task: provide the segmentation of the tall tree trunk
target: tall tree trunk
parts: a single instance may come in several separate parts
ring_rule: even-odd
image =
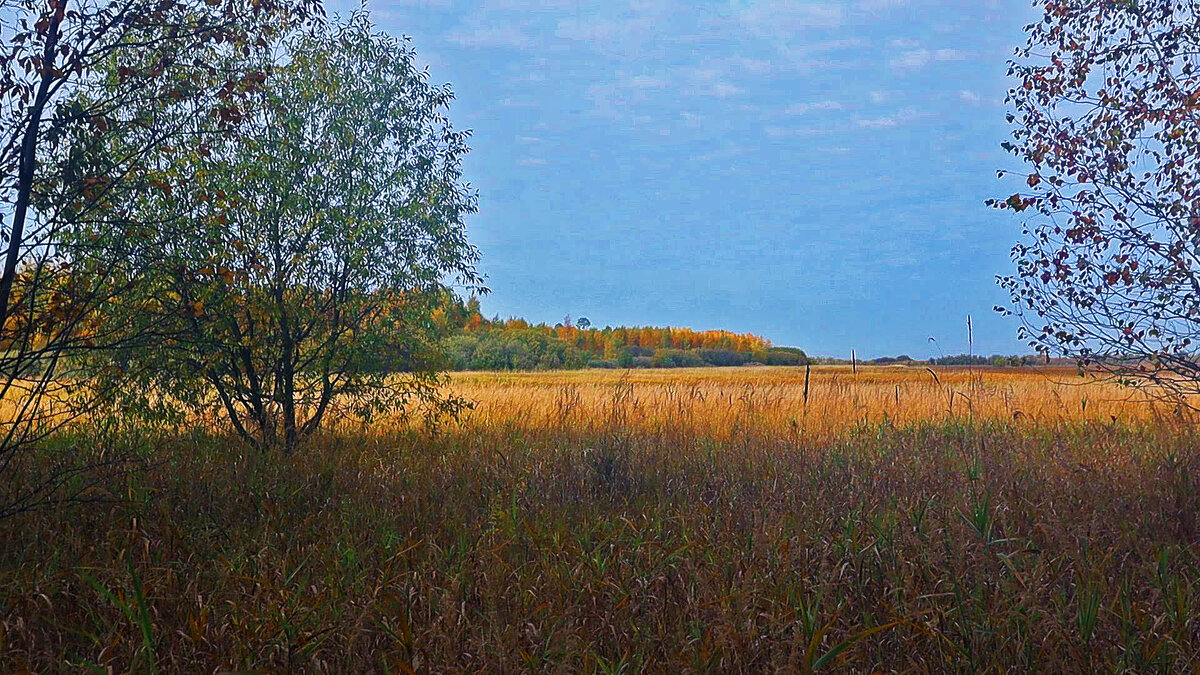
[[[46,41],[40,66],[41,70],[39,86],[29,113],[29,118],[22,141],[19,158],[17,194],[7,252],[5,258],[3,272],[0,276],[0,331],[10,315],[12,290],[19,262],[36,166],[38,136],[51,85],[55,77],[55,62],[61,23],[64,16],[67,0],[57,0],[54,13],[47,27]]]
[[[290,335],[285,330],[284,339],[283,386],[283,399],[282,403],[283,421],[284,451],[285,455],[290,455],[294,449],[297,442],[297,426],[295,396],[294,347]]]
[[[294,449],[297,441],[297,433],[295,391],[296,346],[288,311],[284,304],[284,294],[281,286],[277,291],[278,308],[280,312],[281,344],[282,356],[280,366],[281,385],[280,389],[283,420],[283,449],[285,455],[290,455]]]

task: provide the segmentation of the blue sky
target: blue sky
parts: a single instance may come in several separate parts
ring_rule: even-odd
[[[480,211],[469,223],[492,294],[483,299],[484,312],[554,323],[568,313],[600,325],[670,325],[750,331],[818,355],[933,355],[966,351],[966,316],[974,316],[976,352],[1024,353],[1012,320],[996,316],[991,308],[1007,300],[993,279],[1009,269],[1008,252],[1021,229],[1010,213],[987,210],[982,201],[1016,190],[995,178],[996,168],[1017,168],[998,146],[1007,138],[1004,103],[1006,61],[1034,13],[1026,0],[717,0],[688,3],[668,0],[396,0],[367,5],[380,29],[410,38],[435,81],[452,83],[458,99],[449,113],[456,126],[474,131],[466,175],[480,194]]]

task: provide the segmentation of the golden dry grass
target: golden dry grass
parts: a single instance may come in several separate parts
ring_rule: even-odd
[[[805,402],[805,368],[788,367],[715,368],[619,371],[599,370],[526,373],[455,373],[451,390],[477,404],[466,425],[519,425],[531,428],[568,422],[586,427],[609,424],[614,400],[619,399],[627,423],[644,429],[679,426],[715,439],[726,439],[747,425],[787,434],[796,433],[827,440],[857,425],[886,421],[900,425],[964,417],[980,420],[1013,420],[1031,423],[1142,421],[1176,412],[1169,406],[1149,404],[1143,394],[1071,368],[986,369],[903,367],[860,367],[855,374],[849,366],[813,367]]]
[[[479,405],[460,423],[437,431],[401,422],[327,433],[290,458],[258,454],[222,434],[134,434],[118,441],[142,454],[142,467],[97,488],[107,500],[34,513],[0,523],[0,671],[329,672],[862,672],[1190,672],[1200,657],[1200,440],[1189,420],[1137,403],[1128,391],[1063,370],[970,371],[891,368],[814,368],[806,406],[803,369],[455,374],[451,387]],[[92,447],[94,438],[59,438],[60,452]]]

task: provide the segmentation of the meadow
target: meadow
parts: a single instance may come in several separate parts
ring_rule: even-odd
[[[218,430],[133,430],[100,443],[81,431],[54,440],[59,452],[134,453],[139,460],[88,490],[87,500],[0,521],[0,671],[517,672],[809,672],[1190,671],[1200,659],[1199,447],[1191,416],[1073,369],[777,368],[750,368],[454,374],[450,388],[477,404],[460,421],[437,429],[401,419],[334,426],[287,458],[260,454]]]

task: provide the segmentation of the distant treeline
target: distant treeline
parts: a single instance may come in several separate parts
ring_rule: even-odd
[[[1048,362],[1044,356],[1028,355],[996,355],[988,356],[960,354],[933,358],[926,360],[915,359],[908,355],[888,356],[857,362],[864,365],[918,365],[941,366],[969,366],[1014,367],[1044,365]],[[810,361],[815,365],[848,365],[853,362],[847,359],[829,358],[811,358]],[[1057,365],[1073,365],[1075,361],[1064,359],[1051,359],[1050,363]]]
[[[519,318],[483,317],[478,298],[463,299],[447,291],[432,317],[452,370],[542,370],[596,368],[646,368],[729,367],[755,365],[793,366],[812,365],[851,365],[851,359],[811,358],[800,349],[775,346],[758,335],[717,330],[702,331],[671,327],[593,327],[588,317],[566,318],[552,326]],[[1045,356],[987,356],[961,354],[922,360],[904,354],[857,361],[861,365],[978,366],[1007,367],[1045,365]]]
[[[993,355],[988,357],[977,355],[963,355],[962,354],[930,359],[931,365],[946,366],[977,366],[1010,367],[1041,365],[1045,363],[1045,357],[1032,355],[1018,356]]]
[[[440,333],[451,367],[456,370],[541,370],[585,368],[662,368],[761,365],[803,365],[808,362],[803,350],[774,346],[763,337],[717,330],[703,331],[671,327],[593,327],[587,317],[567,318],[555,325],[533,324],[521,318],[484,318],[477,298],[464,300],[448,294],[432,318]]]

